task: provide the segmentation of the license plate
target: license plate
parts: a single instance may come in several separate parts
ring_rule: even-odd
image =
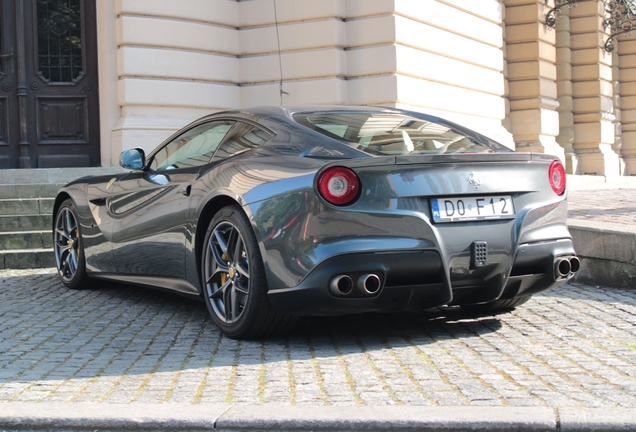
[[[430,200],[432,211],[434,221],[439,223],[481,220],[506,219],[515,218],[515,213],[512,200],[511,195],[503,195],[499,196],[482,196],[443,198],[434,198]]]

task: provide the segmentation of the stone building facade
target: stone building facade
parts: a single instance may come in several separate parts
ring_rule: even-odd
[[[581,0],[576,8],[562,8],[555,30],[544,25],[549,8],[543,0],[185,0],[92,0],[96,6],[96,28],[83,30],[96,33],[99,100],[99,160],[90,164],[117,165],[120,151],[137,146],[149,150],[179,128],[198,117],[217,110],[263,105],[378,105],[403,108],[430,113],[467,125],[516,150],[551,153],[565,161],[569,173],[607,176],[636,175],[636,36],[620,36],[612,54],[603,49],[608,35],[603,26],[604,1]],[[75,0],[85,6],[90,0]]]

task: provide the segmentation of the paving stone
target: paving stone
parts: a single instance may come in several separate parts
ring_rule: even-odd
[[[590,190],[572,191],[568,192],[568,218],[601,222],[636,225],[636,206],[635,202],[636,194],[636,189],[601,189],[599,190]]]
[[[109,284],[83,291],[66,290],[52,269],[0,271],[0,403],[11,401],[48,402],[55,401],[139,404],[148,403],[267,405],[326,405],[347,406],[364,405],[465,406],[636,407],[636,291],[608,289],[574,283],[534,296],[530,302],[510,313],[493,316],[471,316],[451,307],[415,313],[303,318],[292,334],[255,341],[237,341],[225,338],[211,322],[202,303],[167,294],[119,284]]]

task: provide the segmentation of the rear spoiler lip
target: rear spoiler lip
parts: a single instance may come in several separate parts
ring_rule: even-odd
[[[411,155],[393,156],[379,156],[371,158],[351,159],[343,159],[326,164],[322,169],[332,166],[340,165],[352,168],[399,165],[408,165],[452,163],[488,163],[511,162],[550,162],[559,158],[550,154],[514,152],[501,152],[499,153],[459,154]]]
[[[551,161],[557,159],[557,157],[549,154],[514,152],[503,152],[499,153],[481,153],[473,154],[465,153],[434,155],[408,155],[396,157],[396,165],[414,164],[421,163],[469,163],[474,162],[478,163],[487,162],[514,162]]]

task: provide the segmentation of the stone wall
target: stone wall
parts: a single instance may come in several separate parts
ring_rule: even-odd
[[[178,2],[149,0],[99,0],[98,5],[102,164],[116,165],[121,150],[139,146],[149,150],[179,128],[202,115],[219,110],[260,105],[378,105],[411,109],[445,117],[473,128],[517,150],[543,152],[559,156],[570,174],[594,174],[610,178],[636,174],[636,47],[635,36],[620,37],[612,54],[603,49],[609,33],[603,26],[603,2],[581,1],[576,8],[562,8],[555,30],[544,25],[549,7],[541,0],[184,0]]]
[[[221,109],[281,104],[280,85],[282,68],[284,105],[378,105],[406,108],[433,113],[472,127],[512,147],[512,134],[504,127],[507,114],[503,29],[504,6],[500,0],[319,0],[185,0],[178,2],[158,2],[154,0],[102,0],[98,9],[102,132],[102,160],[104,165],[115,165],[121,150],[133,147],[151,149],[177,129],[197,117]]]

